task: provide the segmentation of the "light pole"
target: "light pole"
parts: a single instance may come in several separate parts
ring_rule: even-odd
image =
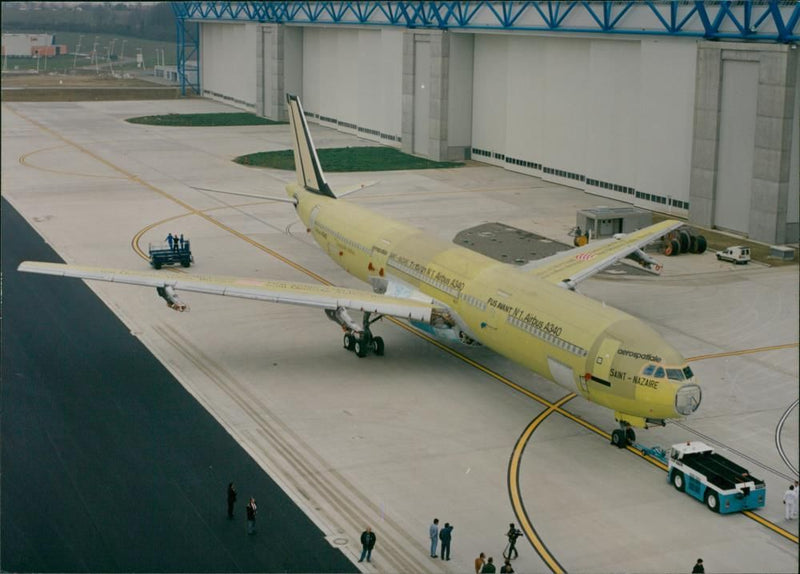
[[[81,46],[81,43],[84,36],[80,34],[79,39],[75,53],[73,65],[73,69],[75,69],[76,68],[77,58],[79,54]]]

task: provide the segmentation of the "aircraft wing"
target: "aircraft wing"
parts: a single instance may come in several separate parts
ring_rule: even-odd
[[[434,303],[382,295],[368,291],[316,284],[222,276],[210,276],[149,271],[137,271],[29,261],[19,264],[19,271],[59,276],[154,287],[175,308],[182,310],[186,307],[176,296],[176,291],[186,291],[335,310],[339,308],[368,312],[429,323],[434,310],[444,309]]]
[[[605,240],[595,241],[585,246],[557,253],[546,258],[531,262],[521,267],[523,271],[527,271],[532,275],[572,289],[578,283],[624,258],[634,256],[648,262],[655,262],[640,250],[641,248],[684,224],[674,220],[666,220],[631,233]]]

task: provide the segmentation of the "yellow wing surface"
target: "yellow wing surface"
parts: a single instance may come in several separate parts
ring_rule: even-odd
[[[605,240],[595,241],[585,246],[557,253],[546,258],[532,262],[521,268],[528,271],[532,276],[571,288],[581,281],[640,250],[641,248],[682,225],[681,221],[667,220],[630,233]]]
[[[168,274],[152,271],[138,271],[80,266],[64,264],[25,261],[20,264],[19,271],[152,287],[158,288],[201,293],[335,310],[339,308],[373,313],[429,323],[434,309],[440,309],[435,304],[416,300],[387,296],[363,290],[295,282],[220,276],[209,276],[186,274]]]

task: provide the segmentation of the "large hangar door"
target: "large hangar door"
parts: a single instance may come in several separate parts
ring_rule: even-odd
[[[415,37],[414,44],[414,95],[413,116],[414,120],[413,129],[413,153],[427,156],[429,152],[429,134],[430,94],[431,63],[430,58],[430,40],[425,37]]]
[[[752,187],[759,74],[759,62],[723,60],[717,169],[717,181],[714,205],[714,225],[720,228],[748,234]]]

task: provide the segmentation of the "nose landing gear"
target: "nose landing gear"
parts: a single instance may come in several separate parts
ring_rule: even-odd
[[[619,448],[624,448],[634,443],[636,439],[635,433],[632,427],[625,421],[619,421],[620,428],[613,431],[611,437],[611,443]]]

